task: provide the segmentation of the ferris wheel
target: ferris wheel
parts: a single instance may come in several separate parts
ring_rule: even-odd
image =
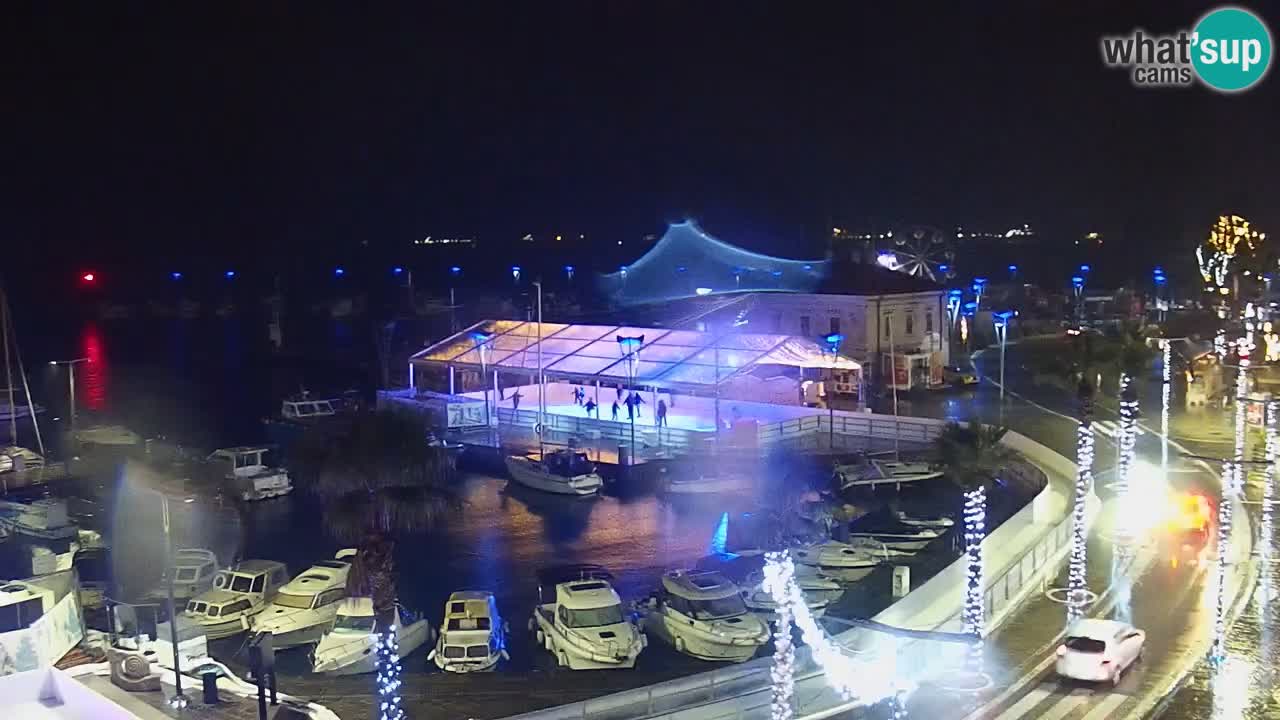
[[[940,283],[955,276],[954,260],[955,252],[948,236],[935,228],[924,226],[914,226],[895,231],[893,252],[896,258],[896,269],[913,276],[921,277]]]

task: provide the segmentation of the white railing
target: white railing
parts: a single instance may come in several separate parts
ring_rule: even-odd
[[[616,421],[551,413],[543,414],[543,433],[562,433],[590,441],[606,440],[615,441],[620,445],[629,445],[632,437],[631,423],[627,421]],[[697,449],[711,441],[712,434],[667,427],[656,427],[650,422],[637,422],[634,429],[637,446],[655,449],[686,450]],[[500,425],[533,429],[538,425],[538,412],[534,410],[497,408],[497,417]]]
[[[838,411],[832,416],[825,413],[790,419],[759,426],[759,442],[763,446],[814,435],[830,433],[834,420],[834,437],[843,438],[897,440],[904,443],[927,444],[937,438],[946,423],[938,420],[915,417],[897,417],[875,414]]]

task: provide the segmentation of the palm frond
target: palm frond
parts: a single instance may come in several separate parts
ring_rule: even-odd
[[[935,459],[946,467],[945,473],[956,485],[967,491],[989,485],[1014,455],[1001,441],[1008,429],[1004,427],[988,426],[977,423],[962,425],[958,423],[949,423],[936,440],[934,448]]]

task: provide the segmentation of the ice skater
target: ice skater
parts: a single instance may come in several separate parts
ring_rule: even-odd
[[[522,396],[517,387],[511,396],[513,410],[518,411],[519,405],[520,400]]]
[[[664,399],[659,399],[656,411],[656,425],[662,427],[667,425],[667,417],[668,407]]]
[[[584,406],[587,416],[590,417],[597,407],[596,403],[592,400],[587,400]]]
[[[612,421],[617,422],[619,413],[619,404],[616,399],[612,404]]]

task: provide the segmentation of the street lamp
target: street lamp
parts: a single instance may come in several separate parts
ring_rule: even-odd
[[[834,374],[838,363],[840,347],[845,337],[839,333],[829,333],[821,338],[823,343],[822,348],[823,354],[827,356],[831,363],[831,373],[824,387],[829,416],[829,446],[834,452],[834,420],[833,397]]]
[[[1165,314],[1167,307],[1167,301],[1163,297],[1163,289],[1167,282],[1167,279],[1161,267],[1157,266],[1153,272],[1153,277],[1155,288],[1155,298],[1159,321],[1162,322],[1165,320]]]
[[[1015,316],[1016,312],[1008,310],[993,314],[993,319],[995,330],[1000,346],[1000,372],[999,376],[1000,392],[1000,400],[1003,408],[1003,403],[1005,392],[1005,351],[1007,342],[1007,332],[1009,320]]]
[[[1019,267],[1015,264],[1008,265],[1008,269],[1010,276],[1011,281],[1016,279],[1016,275]]]
[[[88,358],[76,358],[69,360],[53,360],[48,362],[50,366],[66,365],[68,369],[68,380],[70,424],[71,431],[74,433],[76,426],[76,408],[75,385],[75,364],[88,362]]]
[[[634,387],[640,350],[644,342],[644,336],[627,336],[617,335],[616,339],[625,360],[628,374],[628,413],[630,420],[630,455],[628,465],[634,464],[635,444],[635,415],[638,408],[634,398],[635,391]]]
[[[480,332],[476,332],[471,335],[479,353],[482,370],[482,381],[484,389],[484,399],[486,428],[491,431],[492,425],[490,414],[489,395],[489,384],[487,368],[488,360],[488,342],[493,335]]]
[[[1085,281],[1083,275],[1074,275],[1071,279],[1075,301],[1075,311],[1077,326],[1079,327],[1083,326],[1083,289]],[[1081,266],[1083,268],[1088,266]]]
[[[980,307],[982,296],[988,281],[986,277],[977,277],[973,280],[972,287],[975,297],[975,309]]]

